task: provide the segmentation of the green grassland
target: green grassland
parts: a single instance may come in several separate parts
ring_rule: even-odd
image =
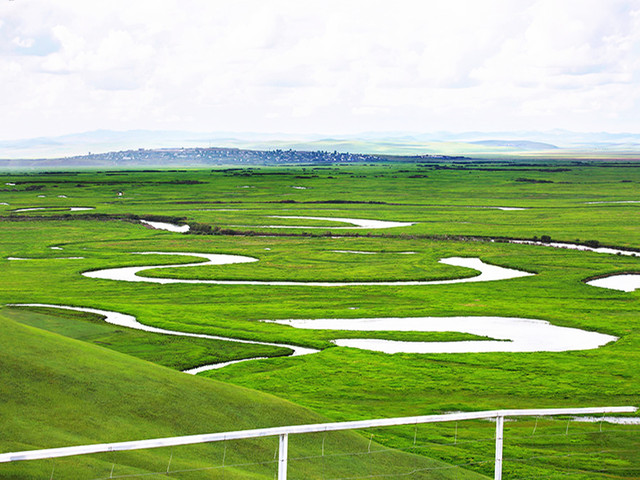
[[[3,386],[3,401],[0,406],[3,423],[3,451],[14,451],[38,447],[115,441],[264,427],[286,424],[319,423],[327,420],[310,411],[273,396],[219,382],[187,375],[108,350],[20,324],[0,315],[0,338],[4,347],[0,362],[0,376]],[[272,478],[275,467],[274,454],[278,439],[268,438],[249,441],[148,450],[140,453],[122,452],[0,465],[0,476],[4,479],[43,478],[107,478],[114,476],[148,477],[153,472],[168,478],[226,478],[263,479]],[[370,469],[388,473],[424,468],[423,478],[432,478],[425,472],[440,471],[445,464],[408,453],[388,450],[376,443],[372,447],[382,453],[378,455],[335,456],[346,453],[362,453],[371,448],[364,437],[348,432],[332,435],[325,440],[325,454],[331,461],[321,458],[322,439],[317,436],[292,437],[290,446],[292,458],[297,459],[312,457],[312,461],[294,460],[291,464],[292,474],[302,478],[321,478],[321,474],[334,475]],[[454,472],[445,470],[435,478],[483,478],[478,475],[458,469]],[[166,473],[169,465],[176,474]],[[242,463],[255,463],[251,465],[236,466]],[[221,468],[224,456],[226,468]]]
[[[640,404],[640,291],[628,293],[587,286],[584,279],[619,272],[640,272],[640,258],[494,242],[471,237],[532,238],[547,235],[558,241],[596,240],[605,245],[640,248],[640,230],[637,225],[640,203],[586,203],[638,201],[639,165],[542,163],[524,166],[476,164],[459,169],[417,165],[342,166],[133,172],[17,173],[0,177],[0,185],[12,182],[0,194],[0,240],[0,262],[3,275],[0,303],[48,303],[96,308],[135,315],[141,323],[174,330],[321,348],[318,354],[289,358],[284,348],[158,335],[107,325],[93,315],[47,309],[4,307],[0,312],[7,332],[2,344],[9,346],[0,405],[13,420],[0,439],[0,451],[316,421],[311,417],[338,420],[427,414],[461,410]],[[463,333],[312,331],[258,321],[267,319],[456,316],[466,315],[520,317],[547,320],[554,324],[615,335],[621,339],[596,350],[557,353],[387,354],[333,346],[332,338],[376,338],[417,341],[456,341],[476,338]],[[526,458],[551,455],[550,461],[515,462],[507,467],[512,478],[610,478],[636,478],[640,464],[638,427],[572,425],[571,450],[586,456],[576,463],[558,455],[565,446],[522,434],[533,429],[530,419],[508,425],[506,434],[527,439],[505,447],[507,457]],[[449,285],[312,287],[308,286],[150,284],[91,279],[80,275],[84,271],[123,266],[195,263],[193,256],[133,255],[133,251],[225,253],[255,257],[254,263],[147,270],[141,276],[223,280],[360,281],[433,280],[475,276],[474,270],[437,263],[439,259],[452,256],[477,257],[488,263],[532,272],[534,276],[503,281]],[[422,432],[423,448],[416,444],[414,428],[373,432],[380,444],[456,464],[469,464],[451,477],[462,478],[471,470],[491,476],[491,441],[482,448],[475,442],[447,443],[452,425]],[[185,235],[146,228],[131,217],[156,215],[219,227],[221,235]],[[337,229],[346,223],[274,218],[270,215],[334,217],[416,222],[413,226],[379,230]],[[224,402],[194,406],[202,391],[221,388],[250,400],[231,399],[224,407],[238,421],[202,420]],[[251,405],[266,398],[261,391],[316,411],[319,417],[290,403],[277,404],[283,411],[291,409],[291,416],[266,414],[259,422]],[[153,364],[180,370],[205,364],[257,356],[275,357],[236,364],[192,377]],[[492,425],[473,421],[460,429],[467,439],[491,437]],[[93,365],[96,371],[77,373],[61,353],[72,344],[79,364]],[[121,414],[118,399],[131,397],[148,407],[143,415],[137,406]],[[100,414],[90,425],[71,418],[73,404],[86,415]],[[267,229],[269,224],[323,226],[327,229]],[[97,357],[123,363],[116,368],[97,370]],[[380,469],[415,461],[401,453]],[[98,391],[110,398],[108,409],[95,408]],[[184,465],[199,465],[196,452],[183,458]],[[47,381],[41,368],[55,370],[58,380]],[[68,212],[71,206],[95,207],[94,211]],[[378,255],[339,253],[334,250],[371,251]],[[176,421],[158,420],[169,407]],[[14,212],[28,207],[57,207],[49,210]],[[301,478],[313,478],[310,467],[301,467]],[[520,207],[528,210],[506,211],[481,207]],[[76,375],[75,388],[67,391],[64,386]],[[53,350],[47,354],[31,351],[41,347]],[[550,421],[546,429],[565,429]],[[270,475],[259,469],[245,475]],[[104,462],[91,459],[85,469]],[[35,377],[23,373],[30,369],[41,373]],[[56,426],[46,424],[53,411]],[[180,385],[179,392],[160,385]],[[18,397],[30,399],[20,409]],[[33,258],[21,262],[7,257]],[[156,467],[135,466],[147,472]]]

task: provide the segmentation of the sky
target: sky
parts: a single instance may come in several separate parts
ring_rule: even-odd
[[[53,136],[100,129],[121,130],[139,129],[208,132],[245,132],[347,134],[362,132],[507,131],[564,129],[577,131],[640,132],[640,0],[386,0],[297,0],[111,0],[105,3],[69,0],[0,0],[0,140]]]

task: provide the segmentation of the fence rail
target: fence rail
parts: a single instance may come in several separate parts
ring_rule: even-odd
[[[99,444],[5,453],[0,454],[0,463],[54,458],[99,453],[167,447],[253,438],[279,436],[278,480],[286,480],[288,459],[288,435],[361,429],[379,427],[485,419],[496,419],[494,480],[502,480],[502,456],[504,419],[508,417],[526,417],[576,415],[588,415],[612,413],[634,413],[638,408],[631,406],[599,407],[575,408],[493,410],[487,411],[450,413],[446,414],[330,423],[299,425],[195,435]]]

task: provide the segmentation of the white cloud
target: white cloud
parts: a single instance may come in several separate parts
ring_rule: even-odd
[[[419,2],[404,0],[305,1],[201,0],[84,2],[67,0],[0,3],[0,104],[13,115],[4,117],[0,125],[1,138],[27,137],[103,128],[122,129],[130,128],[341,133],[371,130],[551,129],[638,130],[640,121],[636,113],[640,104],[640,1],[566,0],[458,0]]]

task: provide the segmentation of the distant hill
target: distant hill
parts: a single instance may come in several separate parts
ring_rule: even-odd
[[[337,135],[237,132],[205,132],[130,130],[124,131],[98,130],[60,136],[0,141],[0,168],[23,168],[93,166],[113,166],[97,155],[126,156],[132,157],[125,165],[130,167],[155,165],[192,166],[208,164],[195,156],[190,156],[191,164],[176,154],[170,163],[152,164],[147,157],[140,163],[136,163],[138,155],[124,155],[139,150],[158,152],[166,149],[189,151],[217,149],[230,149],[236,151],[284,151],[331,152],[336,154],[394,156],[466,157],[487,159],[522,158],[569,158],[640,159],[640,133],[609,133],[605,132],[581,133],[561,130],[504,132],[371,132]],[[266,164],[260,158],[256,164]],[[248,163],[241,159],[238,163]]]
[[[0,164],[6,168],[34,168],[38,169],[53,168],[116,167],[120,168],[139,167],[177,167],[184,166],[199,167],[222,166],[265,165],[328,164],[376,163],[397,160],[402,161],[407,157],[393,157],[382,155],[319,150],[274,149],[270,150],[261,150],[213,147],[206,148],[169,148],[125,150],[60,158],[28,159],[7,160]],[[410,157],[411,161],[446,160],[457,160],[467,158],[462,156],[447,156],[426,154]]]
[[[497,147],[505,147],[513,149],[531,151],[558,149],[559,147],[547,143],[523,140],[483,140],[479,141],[470,142],[470,143],[479,145]]]

